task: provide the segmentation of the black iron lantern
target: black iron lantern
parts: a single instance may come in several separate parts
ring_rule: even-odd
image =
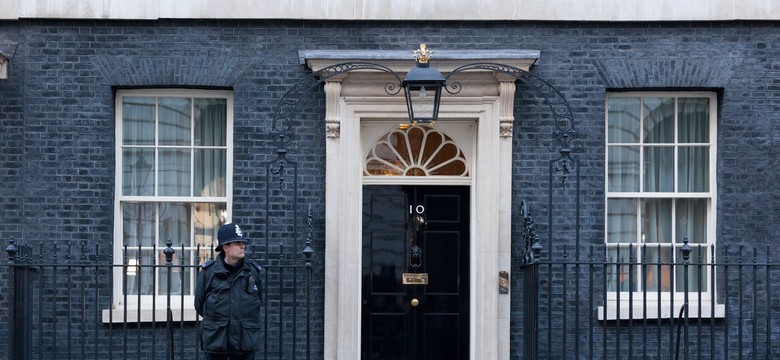
[[[442,89],[445,85],[446,80],[438,70],[429,66],[429,60],[431,56],[431,52],[427,50],[425,44],[420,44],[420,49],[414,52],[417,65],[408,72],[406,77],[402,83],[405,94],[409,118],[412,123],[427,123],[434,122],[438,117],[439,108],[441,99]]]

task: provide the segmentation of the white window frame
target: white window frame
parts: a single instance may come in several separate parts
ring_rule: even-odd
[[[609,230],[608,204],[611,199],[638,199],[640,204],[642,199],[707,199],[707,235],[706,239],[707,259],[702,259],[702,263],[710,264],[712,253],[716,244],[717,175],[717,96],[714,92],[698,91],[666,91],[664,92],[611,92],[606,94],[605,105],[605,204],[604,211],[605,247],[614,249],[619,244],[621,251],[629,248],[629,243],[610,243],[608,238]],[[679,192],[677,176],[674,181],[675,190],[671,192],[643,192],[644,170],[642,154],[646,146],[657,145],[643,143],[644,131],[642,120],[644,113],[644,106],[640,106],[640,135],[637,143],[609,143],[609,105],[610,99],[632,97],[643,99],[648,97],[685,98],[709,98],[709,137],[707,145],[709,146],[709,188],[707,192]],[[635,291],[606,291],[606,305],[598,307],[598,319],[604,320],[628,319],[632,317],[636,319],[667,318],[676,316],[685,299],[685,293],[676,291],[671,293],[667,290],[662,291],[659,298],[657,290],[648,290],[644,292],[641,287],[641,265],[633,268],[637,286]],[[639,192],[617,192],[609,190],[609,147],[622,145],[632,145],[640,147],[639,164]],[[712,267],[706,265],[706,277],[707,290],[700,293],[694,290],[688,292],[689,316],[696,317],[701,311],[702,317],[722,318],[725,314],[723,305],[718,304],[714,297],[718,290],[711,287],[714,272]],[[677,102],[675,99],[674,143],[662,145],[675,148],[675,176],[677,173],[677,149],[679,149],[677,122]],[[634,263],[640,263],[642,259],[638,253],[643,244],[639,236],[633,244]],[[666,246],[678,249],[682,244],[682,238]],[[698,259],[691,252],[691,264],[698,264]],[[652,266],[657,260],[647,258],[647,265]],[[672,220],[672,233],[675,237],[675,221]],[[657,244],[647,244],[647,248],[655,248]],[[679,251],[672,251],[672,256],[677,256]],[[676,284],[671,284],[672,289],[676,289]],[[637,229],[641,229],[641,224],[637,223]],[[670,308],[672,303],[676,309]],[[628,258],[621,261],[628,262]]]
[[[115,122],[116,126],[115,149],[115,178],[113,255],[115,267],[113,273],[112,310],[103,310],[102,318],[104,323],[113,322],[137,322],[166,321],[167,294],[144,295],[129,294],[125,297],[123,288],[124,255],[122,206],[124,202],[170,203],[189,203],[216,202],[225,204],[224,221],[229,222],[231,218],[233,183],[232,185],[233,163],[233,92],[225,90],[157,89],[140,89],[136,90],[117,90],[115,98]],[[123,97],[178,97],[194,99],[199,98],[222,98],[226,100],[226,165],[225,196],[215,197],[180,196],[128,196],[122,194],[123,184],[122,164],[123,114]],[[171,305],[174,321],[183,320],[188,321],[195,320],[197,316],[192,306],[194,295],[171,295]],[[190,288],[194,293],[195,279],[195,271],[191,271]],[[190,231],[192,238],[190,244],[194,244],[195,231]],[[180,252],[181,248],[173,247],[176,252]],[[159,148],[159,144],[154,144],[151,148]],[[165,247],[155,249],[160,253]],[[194,162],[194,156],[189,160]],[[154,231],[160,231],[157,226]],[[190,144],[190,149],[195,145]],[[201,259],[202,262],[209,259]]]

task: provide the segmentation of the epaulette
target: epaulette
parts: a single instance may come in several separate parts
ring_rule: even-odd
[[[216,262],[212,259],[200,265],[201,270],[202,269],[205,269],[211,266]]]
[[[261,273],[261,274],[264,272],[262,266],[258,264],[255,260],[251,259],[248,259],[248,261],[251,265],[257,269],[257,271]]]

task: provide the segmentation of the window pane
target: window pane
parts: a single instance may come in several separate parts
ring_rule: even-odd
[[[140,291],[140,295],[153,295],[154,253],[152,250],[143,250],[139,253],[137,249],[128,249],[126,256],[127,260],[124,264],[126,272],[123,285],[127,295],[137,295]]]
[[[178,145],[183,146],[190,145],[191,131],[191,100],[188,98],[160,98],[159,101],[159,145]]]
[[[674,192],[674,147],[646,147],[644,154],[644,191],[649,192]]]
[[[409,87],[409,96],[406,98],[410,99],[412,104],[409,110],[413,111],[412,116],[416,118],[425,118],[429,119],[433,116],[435,100],[436,96],[435,95],[437,90],[436,87],[412,86],[414,87]]]
[[[707,247],[692,246],[689,260],[691,264],[687,267],[688,277],[688,291],[707,291],[707,266],[699,266],[699,264],[703,264],[707,262]],[[685,292],[685,268],[681,250],[678,246],[676,252],[676,270],[675,274],[676,282],[676,291],[681,292]]]
[[[180,252],[182,244],[187,247],[191,247],[190,222],[190,212],[191,204],[185,203],[160,203],[160,239],[158,246],[165,248],[168,240],[170,239],[173,245],[174,249]]]
[[[638,146],[610,146],[608,149],[608,164],[609,172],[608,181],[609,191],[618,192],[639,192],[639,176],[640,152]]]
[[[182,251],[178,250],[173,254],[171,267],[164,266],[158,267],[158,294],[167,296],[168,292],[169,275],[171,286],[170,293],[173,295],[181,295],[183,290],[183,295],[191,295],[191,286],[190,282],[191,268],[182,266],[190,264],[190,251],[185,251],[183,257],[180,252]],[[166,259],[162,250],[158,251],[159,265],[167,265]]]
[[[226,146],[226,124],[227,110],[226,99],[194,99],[195,146]]]
[[[709,191],[709,148],[706,146],[686,146],[679,148],[679,159],[678,163],[679,169],[679,182],[678,186],[680,192],[705,192]]]
[[[644,143],[674,143],[674,98],[644,98]]]
[[[190,196],[190,160],[190,151],[187,149],[161,149],[159,152],[159,184],[158,195],[163,196]]]
[[[709,143],[709,98],[680,98],[678,101],[678,108],[679,112],[678,116],[679,140],[680,143]]]
[[[608,99],[608,143],[639,143],[640,133],[640,99],[632,97],[628,98],[613,98]]]
[[[153,97],[123,97],[122,100],[122,145],[154,145],[155,113],[156,99]]]
[[[648,292],[658,292],[660,283],[660,291],[667,292],[671,290],[671,266],[666,264],[670,264],[672,259],[671,256],[671,247],[644,246],[643,250],[645,253],[644,257],[647,263],[657,265],[648,265],[643,268],[643,276],[645,288]]]
[[[427,126],[413,126],[411,127],[400,127],[385,134],[373,145],[366,158],[364,174],[370,176],[374,175],[383,176],[391,175],[410,176],[469,176],[468,166],[464,153],[451,138],[435,129]]]
[[[154,204],[144,203],[122,203],[123,231],[123,242],[122,247],[126,244],[128,248],[139,247],[137,246],[149,247],[154,244],[155,230],[155,208]]]
[[[629,249],[627,245],[622,247],[611,247],[608,249],[607,260],[610,264],[607,269],[608,291],[636,291],[637,285],[636,279],[631,279],[630,272],[631,263],[637,263],[636,256],[630,257],[631,251],[636,251],[636,247]],[[638,275],[636,271],[632,272],[635,278]]]
[[[226,170],[227,166],[226,161],[226,150],[210,149],[196,149],[194,163],[195,170],[194,175],[194,187],[195,191],[194,196],[209,197],[225,196],[226,191],[225,186]]]
[[[217,246],[217,233],[220,226],[224,224],[226,217],[226,205],[223,203],[194,203],[194,220],[195,242],[194,246],[202,246],[200,248],[211,249]]]
[[[608,199],[608,228],[607,239],[608,243],[637,243],[637,200],[633,199]]]
[[[154,196],[154,148],[127,148],[122,150],[122,195],[129,196]]]
[[[642,241],[645,243],[672,243],[672,199],[646,199],[642,201]]]
[[[707,230],[707,199],[680,199],[676,201],[676,242],[681,243],[687,237],[690,243],[701,244],[706,244],[708,235]]]
[[[215,258],[217,253],[212,250],[214,249],[208,248],[210,249],[205,249],[201,248],[200,252],[198,254],[199,258],[199,262],[198,265],[202,264],[206,262]]]

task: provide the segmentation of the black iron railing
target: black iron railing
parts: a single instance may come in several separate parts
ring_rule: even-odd
[[[167,280],[166,285],[186,273],[196,274],[199,266],[173,263],[172,258],[176,250],[169,246],[161,251],[165,258],[160,264],[142,265],[114,264],[110,256],[97,245],[91,250],[83,243],[50,241],[45,244],[20,244],[13,241],[7,246],[8,262],[0,262],[0,272],[9,275],[3,289],[8,296],[0,297],[0,307],[8,307],[8,360],[47,359],[202,359],[196,331],[197,321],[191,297],[180,291],[172,294],[171,287],[156,296],[141,296],[137,293],[127,294],[128,284],[135,281],[138,289],[147,285],[155,288],[156,284],[143,284],[139,278],[128,281],[128,270],[160,274],[149,281]],[[264,341],[255,359],[311,359],[311,316],[312,250],[308,245],[297,261],[272,261],[264,265],[263,292],[264,307],[261,316],[265,333]],[[114,279],[121,273],[119,283]]]
[[[745,247],[709,246],[693,251],[687,242],[676,248],[676,257],[668,259],[643,255],[657,253],[659,245],[608,247],[603,245],[590,247],[577,258],[574,246],[555,247],[563,254],[558,258],[533,257],[519,267],[523,277],[524,359],[775,359],[780,357],[780,276],[780,263],[770,248],[749,250]]]

